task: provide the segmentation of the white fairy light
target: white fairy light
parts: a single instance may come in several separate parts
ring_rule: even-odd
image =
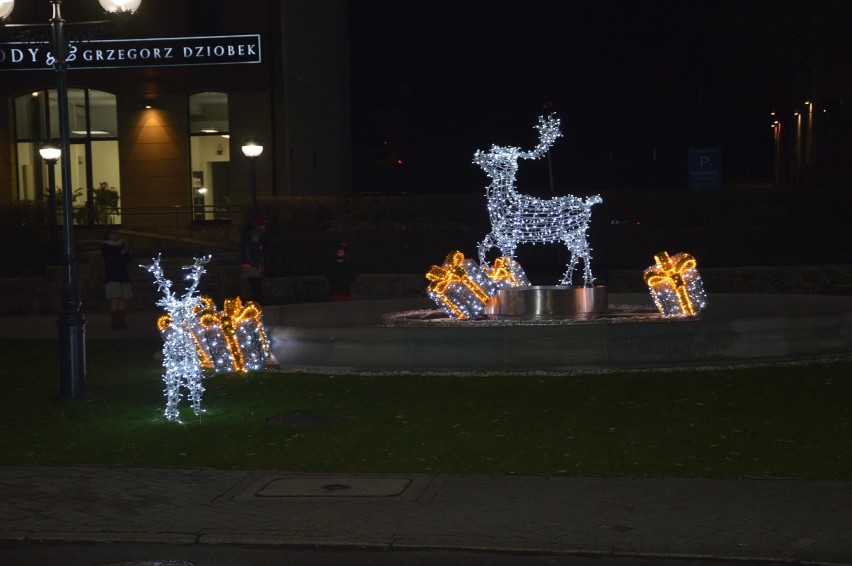
[[[484,313],[485,307],[490,298],[497,290],[497,284],[472,260],[465,258],[463,253],[459,251],[449,253],[441,266],[433,265],[425,276],[430,282],[427,293],[449,316],[464,320],[473,319]]]
[[[491,280],[495,282],[498,290],[517,287],[529,287],[531,284],[525,272],[521,266],[516,260],[506,257],[501,257],[496,259],[494,265],[485,267],[485,272]]]
[[[643,277],[658,309],[663,317],[685,317],[696,316],[707,307],[707,299],[702,280],[697,269],[697,261],[693,256],[687,253],[679,253],[671,256],[664,251],[654,256],[655,264],[644,271]]]
[[[480,267],[475,261],[465,258],[462,252],[456,251],[448,254],[442,266],[433,265],[425,276],[429,283],[427,294],[448,316],[463,320],[475,319],[484,313],[486,305],[499,290],[512,287],[529,286],[529,282],[520,264],[510,258],[502,257],[496,260],[494,266]]]
[[[203,376],[197,338],[199,333],[198,314],[202,307],[201,299],[198,295],[198,287],[201,277],[205,272],[204,266],[210,261],[211,256],[195,257],[193,265],[181,267],[188,272],[184,278],[190,282],[183,295],[177,295],[171,291],[172,281],[165,278],[159,254],[151,265],[140,265],[153,275],[158,289],[164,295],[156,303],[168,312],[158,321],[164,341],[163,352],[163,364],[166,370],[163,379],[165,384],[166,408],[164,413],[167,420],[180,422],[178,405],[182,396],[180,388],[184,387],[195,415],[202,413],[201,398],[204,391],[202,384]]]
[[[209,357],[216,372],[223,373],[257,371],[266,367],[270,353],[268,341],[263,327],[261,306],[252,301],[244,303],[238,298],[226,299],[222,311],[217,311],[210,300],[208,306],[199,316],[200,334],[200,341],[205,352]]]
[[[514,258],[517,246],[524,243],[550,243],[562,241],[569,250],[569,260],[560,285],[571,285],[575,269],[583,261],[583,285],[592,285],[594,281],[590,266],[591,252],[587,238],[587,233],[592,206],[603,201],[598,194],[584,199],[570,195],[544,199],[518,193],[515,188],[518,159],[538,159],[545,155],[555,141],[560,135],[560,120],[552,114],[546,118],[540,117],[535,127],[539,132],[539,143],[532,151],[522,151],[516,147],[505,147],[493,145],[489,151],[476,151],[473,162],[481,166],[492,180],[486,191],[489,215],[493,230],[478,244],[479,263],[485,265],[487,252],[496,246],[504,257]]]

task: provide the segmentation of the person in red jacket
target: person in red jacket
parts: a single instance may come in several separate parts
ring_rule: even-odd
[[[351,267],[347,258],[345,242],[338,245],[335,259],[329,267],[327,276],[329,287],[329,294],[332,302],[348,301],[351,300],[351,288],[355,278],[355,274]]]

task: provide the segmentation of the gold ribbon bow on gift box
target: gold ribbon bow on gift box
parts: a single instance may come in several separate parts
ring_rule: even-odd
[[[231,299],[225,299],[221,313],[211,309],[201,314],[199,323],[205,330],[218,325],[222,330],[227,347],[233,362],[233,371],[243,373],[247,371],[241,347],[237,338],[237,330],[240,325],[248,321],[253,322],[260,330],[262,340],[266,340],[261,327],[261,309],[256,303],[249,301],[243,305],[242,300],[238,297]]]
[[[442,303],[446,305],[457,318],[463,319],[467,317],[445,294],[450,284],[459,281],[452,273],[440,266],[433,265],[426,274],[426,278],[430,281],[428,292],[438,298]]]
[[[698,263],[692,255],[685,253],[680,253],[671,258],[667,252],[663,251],[653,257],[656,265],[647,269],[644,274],[644,279],[647,285],[653,289],[657,286],[663,284],[671,284],[678,296],[681,307],[684,313],[691,315],[695,315],[695,308],[689,295],[686,283],[683,277],[684,272],[695,269]]]
[[[463,263],[465,259],[462,252],[457,251],[447,255],[443,266],[433,265],[426,274],[426,278],[431,282],[427,290],[445,304],[458,319],[466,319],[467,315],[445,295],[451,284],[459,283],[472,293],[483,304],[487,303],[490,297],[486,291],[468,275]]]

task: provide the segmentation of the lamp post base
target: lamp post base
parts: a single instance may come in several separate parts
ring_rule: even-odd
[[[86,383],[86,366],[85,339],[86,321],[84,316],[79,312],[68,313],[62,312],[57,322],[59,330],[60,346],[60,393],[62,398],[68,399],[84,397],[86,393],[85,389]]]

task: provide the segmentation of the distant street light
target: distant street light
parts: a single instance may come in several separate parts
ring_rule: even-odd
[[[252,168],[251,185],[251,209],[252,213],[257,212],[257,199],[256,168],[256,163],[258,156],[263,152],[263,146],[253,141],[248,141],[242,146],[241,150],[245,157],[249,159]]]
[[[47,142],[39,150],[40,155],[46,162],[48,166],[48,221],[50,232],[50,241],[52,246],[58,239],[58,229],[56,215],[57,200],[56,195],[55,166],[61,155],[63,150],[51,142]]]
[[[69,51],[71,47],[71,41],[66,35],[66,27],[99,25],[104,22],[82,22],[78,24],[67,24],[61,13],[61,0],[50,0],[53,9],[51,19],[45,24],[3,24],[7,27],[28,29],[47,28],[50,47],[54,60],[53,67],[56,74],[58,117],[60,131],[61,169],[63,192],[63,280],[61,288],[61,312],[57,322],[60,338],[60,393],[63,398],[80,398],[85,396],[86,371],[85,350],[85,318],[82,311],[77,264],[74,254],[73,215],[73,198],[70,152],[70,132],[67,76]],[[98,0],[104,10],[111,13],[132,13],[141,5],[141,0]],[[14,0],[0,0],[0,22],[11,14],[14,7]]]

